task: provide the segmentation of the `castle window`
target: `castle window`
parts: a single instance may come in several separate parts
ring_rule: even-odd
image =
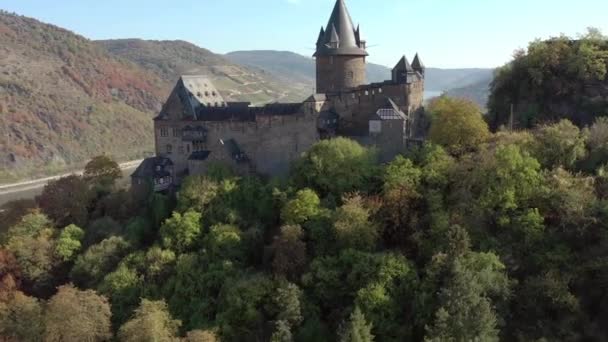
[[[378,91],[380,93],[382,93],[382,88],[379,88]]]
[[[197,97],[200,97],[198,98],[202,97],[202,93],[201,92],[197,92]]]
[[[205,91],[205,96],[208,97],[209,96],[209,92],[207,91]]]
[[[163,137],[167,137],[169,134],[168,128],[160,128],[160,136]]]
[[[172,146],[173,145],[170,144],[166,145],[166,150],[167,154],[171,154],[172,152]]]
[[[365,93],[366,97],[367,96],[369,95],[369,91],[366,90]]]
[[[347,77],[352,80],[354,77],[354,73],[353,71],[349,71],[347,74]]]
[[[214,96],[216,96],[216,92],[214,90],[212,93],[212,96],[216,97]]]
[[[175,128],[172,129],[173,135],[173,137],[179,137],[179,133],[180,133],[179,129]]]

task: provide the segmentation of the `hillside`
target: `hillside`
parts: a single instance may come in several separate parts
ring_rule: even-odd
[[[0,182],[61,170],[69,166],[76,166],[96,154],[107,153],[120,160],[139,157],[143,152],[151,150],[153,134],[151,116],[160,108],[161,100],[169,90],[169,83],[131,63],[115,59],[102,49],[87,39],[66,30],[28,18],[0,12]]]
[[[256,50],[254,51],[237,51],[226,54],[227,58],[236,63],[263,70],[285,81],[294,81],[308,84],[311,89],[314,85],[315,71],[314,62],[312,58],[300,55],[292,52],[265,50]],[[462,95],[475,101],[484,108],[487,101],[487,89],[492,78],[493,70],[480,68],[462,69],[450,69],[426,68],[425,90],[433,92],[446,91],[458,96]],[[367,81],[372,82],[379,82],[391,78],[390,69],[382,65],[367,63]]]
[[[151,41],[135,39],[96,41],[99,45],[104,47],[108,52],[117,57],[131,61],[152,72],[166,81],[173,84],[181,74],[204,74],[209,76],[217,87],[227,99],[234,101],[250,101],[254,103],[265,103],[277,101],[287,102],[303,100],[312,91],[307,83],[295,78],[285,78],[260,70],[236,64],[222,56],[184,41]]]
[[[311,89],[315,81],[315,63],[314,58],[287,51],[261,50],[254,50],[252,51],[236,51],[225,54],[226,58],[236,63],[253,68],[257,68],[265,71],[281,79],[291,82],[306,83]],[[369,82],[380,82],[390,78],[390,70],[384,66],[371,63],[367,63],[367,78]]]

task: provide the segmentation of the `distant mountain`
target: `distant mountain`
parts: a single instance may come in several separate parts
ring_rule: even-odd
[[[231,52],[225,55],[229,59],[235,63],[263,70],[277,77],[289,82],[295,81],[308,84],[311,90],[315,82],[315,62],[313,58],[286,51],[262,50],[255,50],[251,51],[239,51]],[[371,63],[367,63],[367,78],[369,82],[380,82],[390,78],[390,69],[384,66]]]
[[[166,81],[172,83],[176,81],[181,74],[203,74],[209,76],[217,87],[228,100],[239,101],[249,101],[255,104],[259,104],[278,101],[288,102],[293,101],[301,101],[312,92],[307,82],[294,77],[290,78],[282,77],[280,73],[271,73],[254,67],[250,67],[246,64],[240,65],[222,56],[205,49],[184,41],[153,41],[134,39],[96,41],[102,46],[115,57],[128,60],[154,73]]]
[[[149,151],[153,142],[152,116],[160,107],[162,100],[171,88],[167,82],[133,63],[116,59],[94,43],[69,31],[28,18],[0,11],[0,183],[38,173],[45,173],[71,166],[76,166],[96,154],[106,153],[122,160],[141,156],[144,151]]]
[[[475,102],[485,111],[487,107],[488,98],[490,93],[490,84],[493,78],[489,77],[489,78],[482,79],[472,84],[457,88],[454,88],[447,91],[447,95],[455,97],[459,97],[464,98],[471,100]]]
[[[300,55],[292,52],[265,50],[254,50],[252,51],[237,51],[226,54],[227,58],[236,63],[265,71],[287,82],[292,81],[308,84],[311,89],[314,85],[315,69],[313,58]],[[482,106],[485,106],[486,101],[484,93],[493,75],[493,69],[474,68],[468,69],[450,69],[426,68],[425,89],[430,92],[441,92],[446,91],[455,95],[460,94],[476,94],[467,97],[474,100]],[[380,82],[391,78],[391,68],[377,64],[367,63],[367,76],[368,82]]]

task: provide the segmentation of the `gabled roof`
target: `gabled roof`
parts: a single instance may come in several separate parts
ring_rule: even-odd
[[[327,25],[323,37],[319,36],[317,43],[317,50],[314,56],[329,55],[343,55],[366,56],[367,52],[361,46],[359,31],[355,31],[352,19],[345,4],[344,0],[337,0],[334,8]]]
[[[171,175],[169,171],[165,168],[169,166],[173,166],[173,162],[168,158],[157,156],[156,157],[146,158],[142,162],[132,174],[131,177],[138,178],[159,178],[169,176]]]
[[[405,55],[404,55],[399,61],[393,69],[393,71],[400,71],[413,72],[414,70],[412,66],[409,62]]]
[[[156,119],[165,119],[173,115],[184,115],[190,118],[196,119],[198,109],[202,107],[207,107],[224,106],[225,102],[224,98],[207,77],[202,75],[184,75],[179,78],[168,99],[165,103],[160,113]]]
[[[413,61],[411,65],[414,70],[418,71],[422,71],[426,68],[419,57],[418,53],[416,53],[416,54]]]
[[[313,94],[304,101],[305,102],[320,102],[327,101],[327,95],[325,94],[320,94],[316,93],[314,94]]]

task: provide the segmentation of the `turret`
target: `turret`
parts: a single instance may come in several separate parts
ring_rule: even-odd
[[[420,58],[419,57],[418,53],[417,52],[412,63],[412,68],[419,73],[424,77],[425,73],[425,67]]]
[[[315,55],[317,70],[317,93],[337,92],[356,87],[365,83],[366,72],[365,67],[365,59],[368,54],[365,49],[365,41],[361,40],[359,26],[356,31],[344,0],[337,0],[329,21],[325,29],[322,28],[318,38]]]
[[[408,80],[412,78],[410,76],[416,72],[405,56],[403,56],[392,70],[392,81],[396,83],[408,83]]]

